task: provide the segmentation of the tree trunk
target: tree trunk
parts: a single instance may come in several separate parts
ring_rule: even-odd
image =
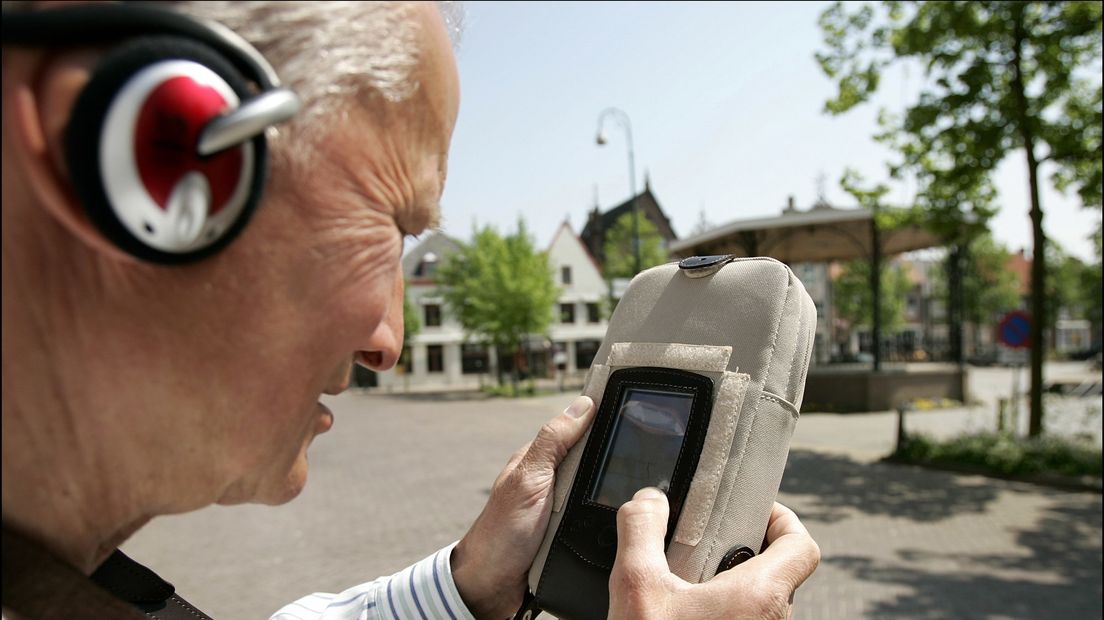
[[[513,346],[513,367],[511,375],[512,385],[512,391],[514,398],[518,397],[520,393],[519,389],[520,377],[521,351],[519,346]]]
[[[1016,100],[1018,117],[1018,129],[1027,158],[1031,206],[1030,214],[1033,234],[1033,254],[1031,275],[1030,392],[1029,425],[1029,436],[1036,437],[1042,433],[1043,427],[1042,393],[1043,385],[1043,364],[1045,348],[1044,330],[1045,312],[1046,241],[1042,223],[1043,218],[1038,183],[1038,163],[1034,151],[1035,138],[1029,111],[1022,68],[1023,45],[1026,38],[1023,6],[1017,6],[1015,12],[1012,84]]]

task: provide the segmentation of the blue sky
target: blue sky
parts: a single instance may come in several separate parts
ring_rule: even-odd
[[[817,200],[819,176],[830,204],[851,206],[837,183],[845,167],[855,168],[871,180],[885,180],[889,151],[872,140],[878,108],[901,109],[921,83],[920,72],[894,68],[886,75],[877,101],[836,118],[821,111],[833,88],[812,57],[822,44],[816,19],[827,3],[738,3],[466,2],[465,28],[458,55],[462,102],[451,151],[449,177],[442,201],[445,232],[468,239],[475,224],[493,223],[505,231],[522,215],[540,246],[546,245],[565,217],[579,233],[597,196],[603,210],[623,201],[630,195],[625,133],[616,123],[606,123],[607,145],[599,148],[594,141],[600,111],[614,105],[631,117],[638,190],[648,172],[653,190],[680,237],[689,236],[703,214],[713,224],[778,214],[790,194],[803,209]],[[995,236],[1012,250],[1031,246],[1025,163],[1021,153],[1005,161],[996,176],[1002,208],[992,225]],[[1046,233],[1070,252],[1087,260],[1093,254],[1087,235],[1100,220],[1099,211],[1080,209],[1075,195],[1063,196],[1048,187],[1043,195]],[[897,183],[889,199],[905,202],[916,187]]]

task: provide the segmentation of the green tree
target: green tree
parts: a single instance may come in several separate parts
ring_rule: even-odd
[[[442,296],[467,333],[493,345],[500,354],[520,355],[522,342],[531,334],[544,334],[552,321],[554,306],[560,291],[554,283],[552,269],[546,254],[536,249],[523,220],[519,219],[517,231],[503,236],[489,226],[476,231],[470,243],[462,244],[459,251],[447,257],[438,269],[436,278]],[[518,363],[512,372],[514,395],[518,393]]]
[[[606,279],[635,277],[632,228],[633,216],[631,211],[618,217],[606,234],[604,246],[605,261],[604,270]],[[646,217],[638,213],[638,231],[640,242],[641,270],[667,262],[667,253],[663,246],[663,240],[656,226]]]
[[[1019,307],[1021,300],[1018,278],[1008,267],[1011,255],[1006,248],[998,243],[988,234],[983,234],[971,243],[964,259],[965,265],[963,272],[964,308],[965,319],[977,325],[991,324],[1000,315]]]
[[[845,264],[843,269],[833,283],[833,293],[835,306],[839,316],[847,320],[853,325],[871,325],[873,302],[871,280],[870,261],[857,259]],[[898,264],[884,265],[881,271],[880,319],[883,333],[892,333],[903,323],[905,302],[912,285],[903,267]]]
[[[1019,283],[1015,273],[1008,268],[1010,254],[1005,247],[997,242],[987,232],[979,235],[966,247],[961,258],[962,263],[963,319],[978,327],[994,325],[1001,315],[1019,307],[1021,302]],[[933,275],[933,287],[937,296],[944,293],[949,289],[945,272],[935,271]],[[981,329],[974,329],[975,351],[980,345]]]
[[[1049,303],[1045,326],[1054,333],[1057,321],[1064,312],[1070,318],[1088,318],[1094,301],[1088,297],[1094,292],[1091,287],[1085,287],[1086,275],[1093,273],[1092,266],[1086,264],[1077,258],[1067,254],[1055,242],[1048,246],[1048,263],[1052,266],[1048,274],[1046,292]]]
[[[410,301],[407,291],[404,290],[403,303],[403,314],[404,344],[399,362],[404,366],[404,372],[408,373],[410,366],[410,349],[406,344],[416,336],[421,330],[422,324],[418,308]]]
[[[1062,190],[1076,187],[1084,205],[1100,207],[1101,91],[1098,69],[1101,52],[1101,2],[884,2],[880,17],[872,6],[866,4],[849,13],[839,2],[822,13],[820,23],[828,50],[816,56],[824,72],[838,84],[838,95],[826,103],[826,111],[838,115],[866,101],[877,89],[883,69],[905,59],[923,64],[928,80],[917,101],[898,120],[883,114],[882,140],[893,146],[903,159],[892,167],[895,172],[910,170],[916,174],[923,194],[932,193],[931,207],[946,210],[946,219],[976,225],[985,219],[985,203],[971,214],[971,206],[955,202],[988,193],[991,176],[1004,157],[1020,151],[1026,159],[1034,243],[1032,315],[1045,317],[1046,243],[1038,178],[1041,164],[1050,161],[1055,170],[1054,182]],[[1042,431],[1042,401],[1043,321],[1032,321],[1031,384],[1031,436]]]
[[[1087,265],[1081,275],[1081,288],[1085,297],[1088,301],[1086,311],[1086,318],[1090,321],[1092,328],[1092,342],[1099,346],[1101,339],[1102,313],[1102,304],[1104,304],[1104,290],[1102,290],[1101,230],[1099,227],[1092,237],[1096,254],[1095,263]]]

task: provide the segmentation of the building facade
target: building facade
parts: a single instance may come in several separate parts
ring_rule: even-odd
[[[516,360],[509,356],[499,357],[494,348],[465,333],[463,327],[445,302],[435,277],[437,267],[446,257],[459,250],[459,243],[439,232],[430,235],[402,258],[402,265],[407,297],[422,323],[418,333],[406,339],[400,364],[394,369],[380,373],[358,384],[390,392],[475,389],[496,382],[499,371],[509,372]],[[546,251],[554,280],[560,291],[554,310],[554,320],[547,334],[533,334],[524,344],[524,371],[527,376],[554,377],[558,371],[569,379],[581,377],[587,370],[605,334],[607,324],[605,306],[608,289],[595,260],[566,221],[557,231]]]
[[[604,212],[600,212],[597,205],[589,212],[586,223],[579,236],[583,244],[601,267],[605,265],[605,247],[606,235],[619,217],[632,211],[634,199],[630,199]],[[677,238],[669,219],[663,211],[651,188],[649,178],[646,174],[644,191],[635,197],[635,205],[639,215],[654,224],[660,236],[664,249]]]
[[[607,308],[609,291],[595,258],[565,221],[557,231],[548,249],[548,255],[557,283],[561,290],[554,322],[549,331],[549,337],[552,343],[553,356],[563,361],[558,364],[567,377],[579,377],[588,370],[605,334],[607,326]]]

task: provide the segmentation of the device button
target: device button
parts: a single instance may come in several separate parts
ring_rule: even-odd
[[[713,274],[720,270],[723,266],[734,259],[736,255],[723,255],[697,256],[684,259],[678,263],[681,273],[691,278],[702,278]]]
[[[615,526],[606,526],[599,534],[597,540],[599,546],[606,547],[615,546],[617,539],[617,531]]]
[[[730,569],[755,556],[755,554],[750,548],[743,546],[736,548],[730,549],[722,558],[718,566],[717,573]]]
[[[733,255],[720,255],[696,256],[683,259],[679,263],[679,268],[684,270],[691,269],[700,269],[712,266],[732,260]]]

